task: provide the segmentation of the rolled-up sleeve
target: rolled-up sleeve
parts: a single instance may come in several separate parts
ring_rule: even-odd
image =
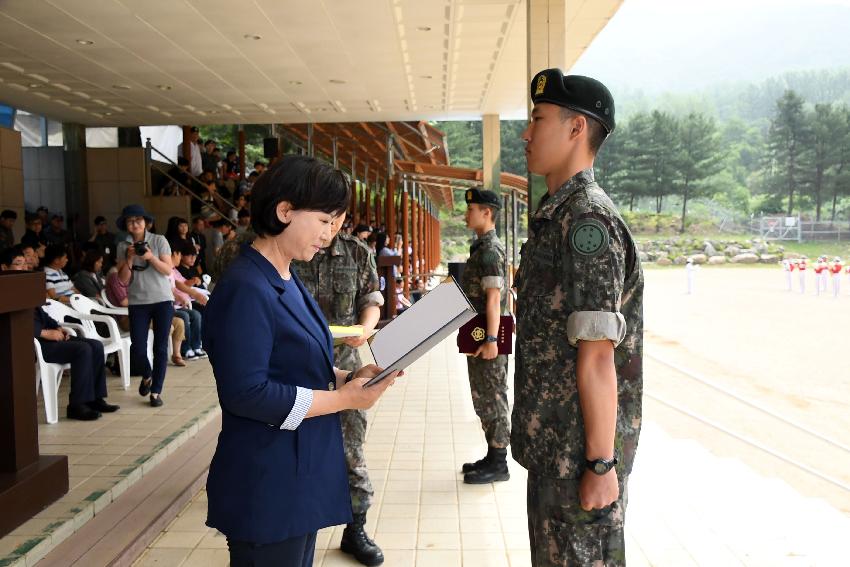
[[[485,276],[481,278],[481,284],[482,288],[487,289],[502,289],[504,286],[504,278],[501,276]]]
[[[584,311],[571,313],[568,317],[567,324],[567,334],[569,343],[576,347],[579,341],[593,341],[610,340],[616,348],[624,338],[627,328],[625,320],[622,314],[602,311]]]
[[[384,305],[384,299],[383,295],[380,291],[380,281],[378,277],[374,256],[366,249],[358,249],[356,260],[358,264],[358,289],[356,299],[356,309],[358,313],[369,307],[373,306],[380,307]]]
[[[291,416],[298,395],[296,386],[269,380],[269,361],[275,334],[273,315],[274,311],[268,303],[268,294],[257,283],[244,281],[222,281],[215,290],[205,311],[204,345],[210,357],[222,409],[239,416],[279,427]]]
[[[310,388],[296,387],[296,399],[290,412],[280,427],[283,430],[295,430],[301,423],[304,419],[312,404],[313,396],[313,392]]]

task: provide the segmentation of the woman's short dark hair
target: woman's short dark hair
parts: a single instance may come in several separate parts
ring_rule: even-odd
[[[251,202],[251,225],[257,236],[277,236],[288,226],[279,220],[276,210],[280,202],[290,202],[294,210],[306,210],[319,211],[330,214],[337,214],[346,210],[350,197],[350,186],[347,176],[341,171],[313,157],[293,155],[285,155],[259,177],[253,187]]]
[[[49,266],[52,262],[68,254],[65,249],[61,244],[53,244],[46,247],[43,260],[45,266]]]
[[[105,256],[98,250],[90,250],[86,252],[81,263],[82,270],[90,272],[94,272],[96,262]]]

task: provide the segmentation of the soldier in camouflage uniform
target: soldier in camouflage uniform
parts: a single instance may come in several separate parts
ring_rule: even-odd
[[[221,278],[227,268],[239,254],[243,244],[250,244],[255,240],[256,235],[250,227],[244,231],[239,233],[235,237],[225,241],[225,242],[214,259],[211,267],[211,276],[214,282]]]
[[[606,193],[594,182],[593,161],[600,145],[615,126],[613,99],[602,83],[586,77],[562,75],[559,69],[550,69],[537,74],[530,87],[534,106],[531,122],[524,133],[529,171],[545,176],[548,189],[529,223],[529,240],[524,244],[516,284],[518,290],[515,389],[511,442],[513,457],[528,470],[527,503],[532,566],[625,566],[624,525],[628,478],[634,460],[641,423],[642,387],[642,310],[643,278],[638,252],[627,227]]]
[[[310,262],[292,262],[306,289],[313,295],[329,324],[336,325],[363,325],[366,335],[371,334],[380,317],[380,307],[385,303],[380,292],[375,258],[368,246],[356,237],[339,232],[345,219],[345,213],[333,220],[332,241],[328,247],[318,252]],[[362,410],[347,410],[340,413],[345,451],[349,474],[349,484],[352,500],[353,522],[346,527],[341,542],[341,549],[366,565],[380,565],[384,558],[381,550],[365,532],[366,514],[371,504],[374,492],[369,477],[363,447],[367,429],[366,412]],[[349,338],[334,348],[335,363],[338,368],[357,370],[363,365],[356,349],[366,341],[365,337]]]
[[[500,315],[506,310],[507,289],[505,273],[505,250],[495,230],[495,218],[501,208],[500,198],[495,192],[469,188],[465,195],[467,210],[465,218],[468,227],[476,232],[477,238],[470,251],[470,255],[463,272],[461,286],[478,314],[486,313],[485,341],[473,355],[467,358],[468,373],[474,409],[481,421],[488,447],[487,455],[476,462],[463,464],[464,482],[471,484],[483,484],[509,480],[509,473],[506,458],[508,445],[510,441],[510,422],[507,392],[508,356],[498,354],[497,339]]]

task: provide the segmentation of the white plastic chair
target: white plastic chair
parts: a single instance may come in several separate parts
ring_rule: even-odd
[[[127,307],[116,306],[110,302],[105,289],[101,291],[100,298],[103,304],[111,310],[107,312],[114,315],[128,315],[129,312]],[[147,355],[150,365],[153,366],[153,331],[149,329],[147,345]],[[171,357],[173,353],[173,347],[171,342],[169,339],[168,346],[168,356]],[[122,333],[122,336],[129,337],[129,333]],[[103,311],[99,307],[98,311]]]
[[[58,422],[58,392],[64,370],[70,370],[70,364],[49,363],[44,360],[42,350],[38,339],[34,338],[34,344],[36,359],[35,365],[36,377],[36,394],[38,396],[39,386],[41,386],[45,409],[46,420],[48,424],[54,424]]]
[[[129,337],[122,334],[114,318],[109,314],[120,315],[124,313],[119,309],[114,309],[102,306],[90,299],[80,294],[73,294],[70,298],[71,306],[76,313],[87,315],[82,321],[85,337],[102,341],[105,356],[114,352],[118,354],[120,372],[124,390],[128,389],[130,384],[130,354],[131,342]],[[95,325],[96,321],[105,324],[108,332],[108,337],[101,336]]]
[[[116,351],[119,355],[119,362],[123,388],[128,390],[130,383],[130,366],[129,362],[130,342],[129,338],[122,336],[115,320],[109,316],[89,313],[75,309],[53,300],[49,300],[43,308],[51,317],[64,326],[66,322],[66,316],[79,320],[83,338],[99,340],[103,345],[105,355]],[[100,335],[95,327],[94,322],[99,322],[106,325],[108,332],[108,336],[104,337]]]
[[[102,289],[100,295],[100,300],[102,304],[111,309],[115,311],[114,315],[121,315],[128,316],[128,308],[114,305],[110,301],[107,294],[106,289]]]

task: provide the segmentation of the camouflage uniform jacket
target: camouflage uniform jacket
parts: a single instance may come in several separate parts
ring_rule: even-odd
[[[256,236],[252,230],[248,230],[227,241],[226,241],[215,258],[210,268],[213,281],[218,281],[232,262],[238,257],[243,244],[250,244],[255,240]]]
[[[618,408],[615,441],[615,454],[620,475],[630,474],[637,445],[641,422],[643,317],[642,312],[643,276],[637,250],[627,227],[608,196],[593,181],[593,169],[587,169],[577,174],[555,193],[542,201],[529,224],[529,240],[524,244],[516,284],[518,289],[515,388],[511,443],[513,456],[524,467],[538,474],[555,478],[578,479],[585,469],[585,434],[577,383],[578,341],[610,339],[615,346],[614,357],[618,387]]]
[[[490,230],[482,236],[471,246],[470,255],[463,272],[461,286],[478,314],[486,313],[486,289],[491,288],[500,289],[500,313],[504,313],[506,308],[507,291],[505,273],[505,249],[495,230]]]
[[[313,295],[329,324],[342,325],[354,325],[358,323],[360,312],[368,306],[381,306],[384,302],[379,289],[379,283],[374,256],[368,246],[355,237],[339,233],[329,247],[319,251],[310,262],[292,262],[299,276],[306,289]]]

